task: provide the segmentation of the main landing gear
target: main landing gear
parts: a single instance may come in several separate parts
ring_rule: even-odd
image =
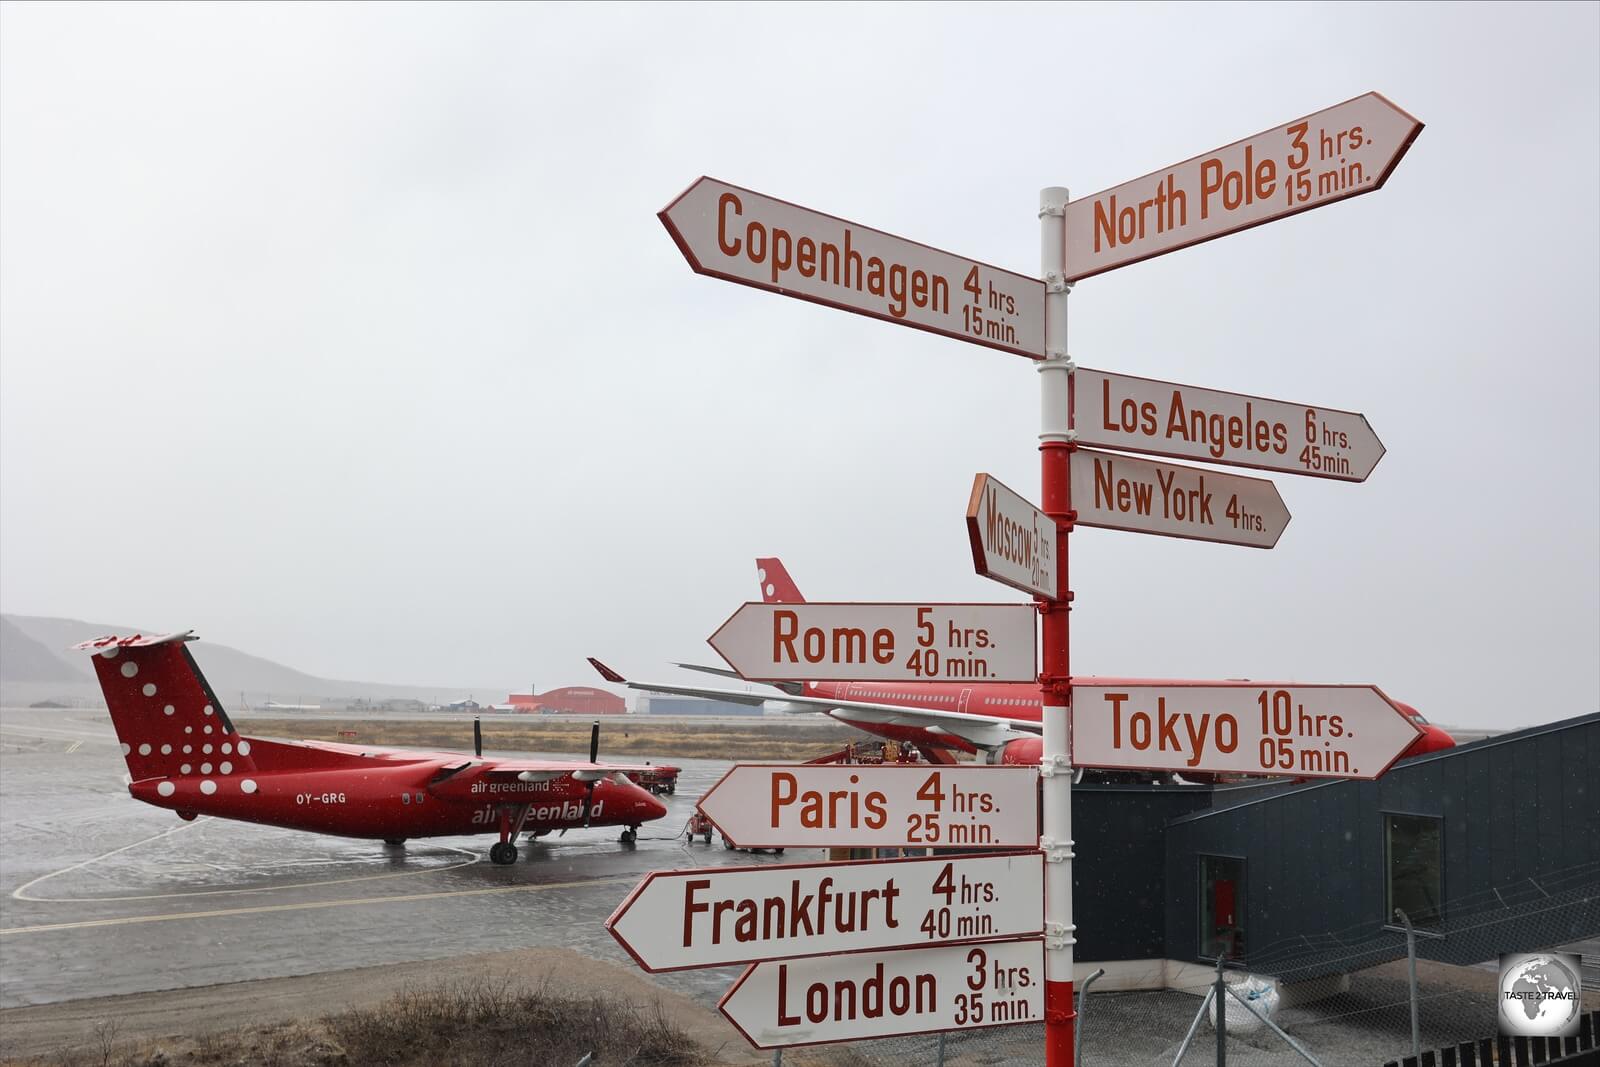
[[[627,845],[636,845],[638,826],[629,826],[623,830],[620,836],[620,843]]]
[[[406,838],[384,838],[384,844],[387,848],[394,849],[398,849],[403,848],[406,842]]]
[[[499,831],[500,841],[492,846],[489,854],[492,864],[504,866],[517,862],[518,850],[514,842],[517,835],[522,831],[530,810],[530,805],[502,806],[499,811]]]

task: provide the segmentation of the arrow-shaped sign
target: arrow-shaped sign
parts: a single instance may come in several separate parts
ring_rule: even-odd
[[[712,647],[742,677],[749,680],[1033,681],[1036,676],[1035,638],[1036,610],[1032,604],[960,604],[760,603],[744,603],[708,640]]]
[[[756,1048],[772,1048],[1041,1021],[1043,1017],[1043,941],[1029,940],[854,954],[757,964],[747,969],[719,1003],[719,1010]]]
[[[1068,280],[1077,280],[1380,188],[1423,128],[1422,123],[1373,92],[1066,205],[1066,259]]]
[[[733,845],[746,848],[862,847],[871,848],[1033,848],[1038,840],[1037,785],[1039,772],[1036,766],[964,764],[956,766],[737,764],[701,798],[697,806]]]
[[[1273,548],[1291,517],[1270,481],[1079,448],[1071,457],[1072,502],[1080,525],[1263,548]]]
[[[980,473],[975,479],[966,514],[967,527],[977,573],[1036,596],[1054,600],[1058,594],[1056,559],[1057,524],[1042,511],[989,475]]]
[[[873,860],[855,862],[651,872],[622,903],[604,925],[646,971],[664,971],[884,948],[1039,935],[1042,930],[1043,858],[1037,851],[1012,855]]]
[[[1363,415],[1319,406],[1299,404],[1081,368],[1075,372],[1072,392],[1073,427],[1080,444],[1356,482],[1364,481],[1386,451]]]
[[[1374,685],[1307,685],[1249,682],[1210,682],[1159,686],[1073,685],[1073,763],[1078,766],[1214,773],[1369,779],[1378,778],[1423,733],[1419,726]]]
[[[695,272],[1037,359],[1044,358],[1044,282],[702,176],[658,215]]]

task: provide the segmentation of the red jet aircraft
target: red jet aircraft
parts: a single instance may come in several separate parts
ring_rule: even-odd
[[[187,648],[188,632],[156,636],[106,637],[74,646],[94,653],[93,661],[129,770],[131,796],[190,820],[201,814],[348,837],[379,839],[396,846],[408,838],[499,832],[489,856],[496,865],[512,864],[517,859],[516,835],[591,826],[623,826],[622,842],[634,843],[639,825],[665,816],[665,805],[624,776],[651,768],[596,764],[594,737],[588,762],[491,759],[460,753],[377,748],[313,741],[277,741],[239,735]]]
[[[778,712],[820,712],[869,733],[914,745],[936,762],[956,762],[955,752],[982,753],[992,763],[1038,765],[1042,751],[1042,693],[1033,683],[849,682],[776,682],[787,697],[764,697],[757,693],[630,681],[592,657],[589,662],[609,681],[642,690],[760,705]],[[804,598],[778,558],[756,559],[764,603],[804,603]],[[1449,733],[1428,723],[1414,707],[1396,701],[1398,707],[1424,731],[1400,758],[1455,746]],[[1075,679],[1086,685],[1172,684],[1145,679],[1086,677]],[[736,678],[736,671],[679,663],[680,667]]]

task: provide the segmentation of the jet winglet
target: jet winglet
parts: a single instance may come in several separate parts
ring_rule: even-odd
[[[589,662],[606,681],[617,684],[627,684],[626,678],[594,657],[587,657]]]

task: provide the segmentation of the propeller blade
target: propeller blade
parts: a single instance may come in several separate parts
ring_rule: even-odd
[[[590,826],[590,819],[593,807],[593,798],[596,785],[596,781],[591,781],[586,785],[586,790],[583,815],[583,824],[586,829]]]
[[[475,755],[481,758],[483,753],[482,741],[481,720],[476,716],[473,723],[474,745]]]
[[[589,756],[589,762],[593,763],[597,761],[599,747],[600,729],[600,724],[597,719],[592,725]]]

